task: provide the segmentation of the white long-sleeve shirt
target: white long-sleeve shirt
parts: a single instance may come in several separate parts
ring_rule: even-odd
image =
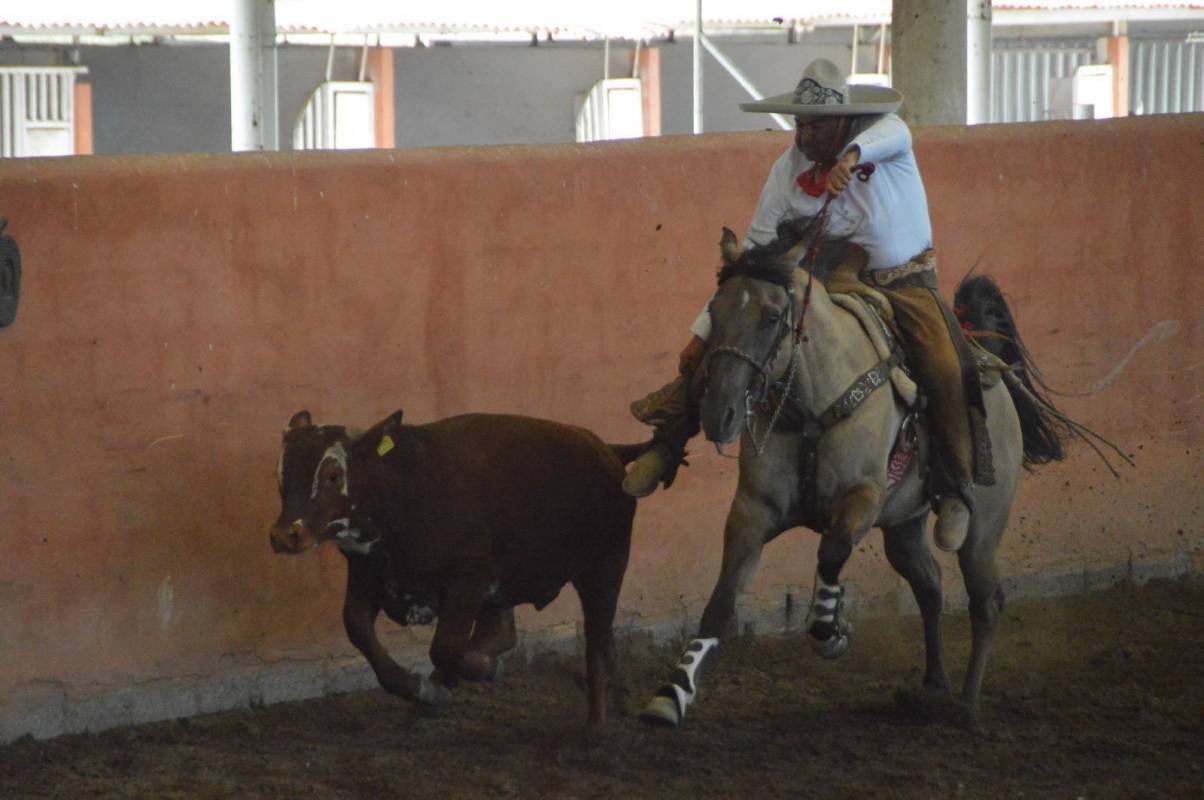
[[[860,149],[859,164],[873,163],[876,169],[867,182],[853,179],[845,191],[829,203],[825,237],[845,238],[865,249],[868,255],[867,268],[872,270],[893,268],[903,264],[932,246],[932,231],[925,191],[912,148],[912,137],[907,125],[893,113],[854,121],[860,129],[841,153],[841,157],[854,147]],[[744,248],[769,243],[775,239],[777,225],[786,218],[819,215],[827,194],[815,198],[803,191],[797,183],[798,176],[812,168],[814,164],[793,144],[776,161],[771,169],[745,238]],[[691,331],[704,340],[709,337],[711,325],[709,309],[704,309],[691,327]]]

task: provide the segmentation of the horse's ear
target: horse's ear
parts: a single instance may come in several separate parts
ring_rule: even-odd
[[[720,243],[721,258],[724,264],[730,265],[736,261],[740,254],[740,250],[737,238],[731,229],[724,226]]]
[[[806,255],[810,242],[805,238],[794,245],[784,254],[780,258],[781,263],[787,264],[791,267],[797,267]]]
[[[398,409],[386,419],[383,428],[384,433],[391,435],[395,434],[401,426],[403,414],[403,409]]]
[[[293,415],[288,424],[287,430],[294,430],[300,428],[312,427],[312,420],[310,414],[307,410],[302,410]]]

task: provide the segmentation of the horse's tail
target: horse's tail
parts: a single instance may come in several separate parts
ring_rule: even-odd
[[[624,466],[629,464],[649,449],[653,444],[655,440],[651,440],[638,444],[607,444],[607,447],[612,450]]]
[[[1065,458],[1067,437],[1073,432],[1069,420],[1059,412],[1048,398],[1049,389],[1021,338],[1007,303],[1000,289],[990,277],[976,276],[962,281],[956,291],[954,301],[957,316],[974,329],[976,342],[1012,368],[1005,382],[1017,411],[1022,431],[1024,464],[1028,468]]]

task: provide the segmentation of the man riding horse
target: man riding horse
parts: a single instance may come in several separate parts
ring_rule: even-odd
[[[744,248],[771,243],[781,220],[826,214],[824,235],[857,244],[854,258],[834,270],[828,289],[854,292],[868,284],[889,300],[896,328],[902,338],[913,374],[924,391],[940,469],[934,470],[933,492],[938,518],[933,537],[942,550],[957,551],[966,539],[973,499],[973,484],[992,484],[981,391],[962,332],[947,303],[939,296],[928,206],[908,127],[895,113],[903,103],[901,93],[886,87],[849,85],[839,67],[824,58],[809,63],[794,91],[741,105],[742,111],[793,114],[796,126],[794,144],[774,162],[745,238]],[[631,465],[623,489],[637,498],[649,495],[660,481],[669,486],[682,459],[686,442],[699,431],[697,404],[703,388],[700,373],[711,325],[708,305],[690,328],[694,336],[679,357],[679,378],[631,406],[636,418],[656,427],[656,445]]]

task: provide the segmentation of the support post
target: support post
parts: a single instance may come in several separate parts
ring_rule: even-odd
[[[93,122],[92,89],[91,85],[77,79],[74,83],[74,155],[90,155],[94,154],[93,137]]]
[[[366,76],[374,85],[375,137],[376,147],[390,149],[395,147],[395,102],[394,53],[392,48],[378,46],[369,49],[366,55]]]
[[[636,58],[636,76],[641,80],[641,94],[643,109],[644,137],[656,137],[661,135],[661,54],[659,48],[644,47],[639,49]]]
[[[702,57],[703,18],[702,13],[702,0],[696,0],[695,7],[695,27],[693,45],[693,133],[698,134],[703,133],[703,90]]]
[[[963,124],[989,121],[990,103],[991,9],[989,0],[894,0],[892,7],[891,46],[893,85],[902,91],[906,99],[902,114],[913,125]]]
[[[965,0],[966,4],[966,111],[965,123],[972,124],[990,123],[992,39],[991,29],[992,15],[991,0]]]
[[[275,0],[233,0],[230,23],[231,149],[235,151],[278,150],[278,117]]]
[[[1127,117],[1129,113],[1129,40],[1123,23],[1119,23],[1114,30],[1113,35],[1107,39],[1107,61],[1113,68],[1113,116],[1118,117]]]

